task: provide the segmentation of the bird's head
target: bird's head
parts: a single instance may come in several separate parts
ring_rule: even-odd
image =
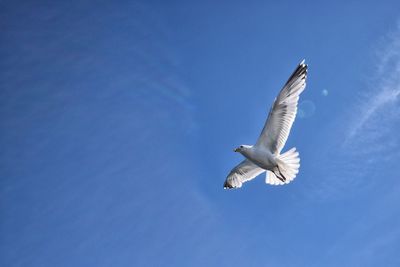
[[[248,145],[241,145],[233,150],[235,151],[233,152],[237,152],[242,153],[252,147]]]

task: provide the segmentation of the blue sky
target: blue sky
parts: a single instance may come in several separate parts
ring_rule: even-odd
[[[398,165],[400,158],[400,4],[396,1],[317,1],[245,2],[153,1],[134,2],[78,1],[67,2],[43,1],[2,1],[0,11],[2,30],[0,73],[0,266],[399,266],[400,234],[400,169]],[[263,175],[235,191],[225,191],[222,187],[226,175],[242,158],[231,150],[238,145],[255,143],[274,98],[294,68],[304,57],[309,65],[308,85],[300,100],[301,115],[296,120],[285,149],[297,146],[303,163],[296,181],[284,187],[266,186]]]

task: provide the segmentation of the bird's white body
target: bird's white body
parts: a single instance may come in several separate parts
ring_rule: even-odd
[[[276,158],[269,150],[262,147],[254,146],[249,146],[242,150],[240,153],[252,162],[263,169],[273,171],[273,170],[276,166],[277,165]]]
[[[273,185],[281,185],[289,183],[295,178],[298,172],[300,165],[299,154],[294,147],[282,154],[281,153],[289,135],[291,128],[296,116],[299,97],[304,90],[306,84],[305,82],[307,74],[307,66],[303,60],[297,67],[284,86],[275,100],[263,129],[255,145],[251,146],[243,145],[234,150],[241,153],[246,159],[231,170],[224,184],[224,188],[240,188],[244,182],[251,180],[260,174],[266,172],[266,183]]]

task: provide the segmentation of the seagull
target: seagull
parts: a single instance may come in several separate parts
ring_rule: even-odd
[[[297,152],[295,147],[290,149],[282,154],[281,152],[288,138],[291,128],[296,116],[299,97],[306,87],[307,67],[304,59],[297,67],[281,90],[274,102],[262,131],[255,145],[241,145],[234,150],[234,152],[239,152],[246,158],[231,170],[224,183],[224,188],[229,189],[240,188],[244,182],[250,181],[260,174],[266,172],[266,176],[265,183],[272,185],[282,185],[287,184],[294,180],[299,171],[300,163],[299,153]]]

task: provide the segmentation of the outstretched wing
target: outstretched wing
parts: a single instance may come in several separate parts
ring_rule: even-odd
[[[238,188],[240,188],[244,182],[248,181],[254,178],[258,175],[264,172],[265,170],[259,167],[250,161],[246,159],[241,162],[241,163],[231,170],[225,181],[224,186],[225,189]]]
[[[264,127],[258,140],[257,141],[256,146],[261,146],[268,149],[274,154],[279,154],[285,144],[296,116],[299,96],[306,86],[307,66],[303,60],[297,67],[284,86],[275,100],[271,109]]]

